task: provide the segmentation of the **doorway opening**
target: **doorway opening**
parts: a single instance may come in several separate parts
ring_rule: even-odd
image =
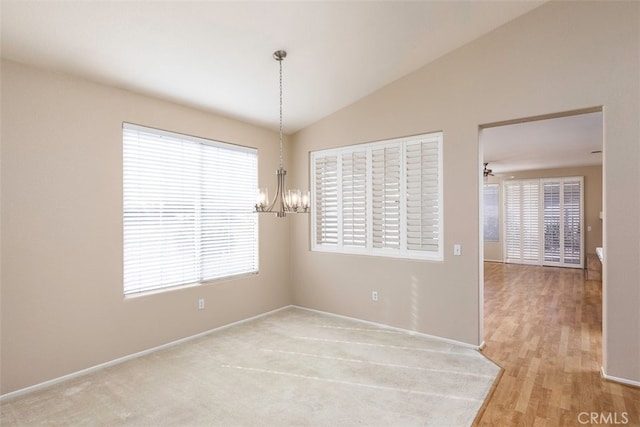
[[[603,110],[596,108],[483,125],[479,128],[480,228],[479,268],[480,298],[480,327],[485,346],[484,353],[505,369],[508,379],[517,378],[503,394],[512,404],[515,397],[517,413],[535,412],[533,395],[540,396],[548,389],[561,390],[557,399],[571,399],[562,384],[572,384],[574,390],[599,377],[603,351],[602,330],[602,284],[597,276],[589,277],[585,271],[588,262],[603,245]],[[577,352],[584,355],[577,359],[571,355]]]
[[[482,177],[480,190],[482,229],[481,261],[499,262],[584,268],[587,254],[596,255],[596,248],[602,248],[602,204],[603,114],[601,108],[596,108],[480,126],[479,142]]]

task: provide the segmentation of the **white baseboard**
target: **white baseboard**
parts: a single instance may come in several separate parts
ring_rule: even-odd
[[[603,366],[600,370],[601,377],[607,380],[619,383],[636,387],[640,388],[640,382],[618,377],[612,376],[607,375]]]
[[[317,313],[354,321],[378,327],[397,331],[417,336],[419,336],[454,345],[472,349],[479,350],[484,346],[484,342],[479,346],[442,337],[427,334],[406,329],[391,326],[384,324],[374,322],[342,315],[295,305],[293,307]]]
[[[280,308],[218,327],[190,336],[139,352],[125,356],[81,370],[31,386],[1,395],[0,396],[0,402],[46,388],[62,382],[86,375],[106,368],[168,348],[211,334],[215,332],[264,317],[291,307],[291,304]]]

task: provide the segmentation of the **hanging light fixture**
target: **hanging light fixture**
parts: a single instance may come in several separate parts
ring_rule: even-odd
[[[283,166],[283,120],[282,107],[283,103],[282,78],[282,62],[287,54],[285,50],[279,50],[273,53],[273,58],[279,62],[280,90],[280,114],[279,147],[280,161],[279,168],[276,172],[277,176],[277,187],[275,196],[269,204],[268,188],[259,188],[255,207],[257,212],[275,212],[277,217],[285,217],[287,213],[309,213],[310,199],[309,191],[302,192],[297,189],[285,190],[285,181],[286,171]]]

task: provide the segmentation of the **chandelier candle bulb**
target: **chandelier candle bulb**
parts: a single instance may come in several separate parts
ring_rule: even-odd
[[[288,204],[291,210],[297,211],[298,208],[300,204],[301,195],[300,194],[300,190],[296,189],[292,189],[294,190],[288,190]]]
[[[302,208],[304,212],[307,212],[309,210],[310,206],[310,192],[308,191],[306,191],[302,193],[301,204],[301,208]]]
[[[257,192],[256,203],[256,210],[259,211],[264,211],[268,205],[269,201],[268,190],[268,188],[259,188]]]

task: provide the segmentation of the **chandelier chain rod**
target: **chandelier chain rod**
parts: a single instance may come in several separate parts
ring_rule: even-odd
[[[280,107],[279,116],[279,142],[280,168],[283,168],[283,89],[282,66],[282,59],[277,62],[279,62],[279,82],[280,86],[279,97],[279,109]]]

